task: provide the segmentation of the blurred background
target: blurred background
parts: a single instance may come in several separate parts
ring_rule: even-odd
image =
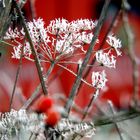
[[[133,93],[134,82],[133,81],[133,65],[129,55],[126,38],[124,36],[123,25],[120,14],[121,4],[121,0],[112,0],[109,9],[107,18],[102,29],[99,37],[101,41],[109,30],[111,24],[115,23],[111,31],[121,39],[123,46],[123,53],[121,57],[117,58],[117,64],[116,69],[106,69],[108,78],[107,87],[105,90],[103,90],[99,100],[104,104],[107,100],[111,100],[116,108],[120,110],[124,110],[129,108]],[[86,18],[96,20],[94,19],[98,19],[103,5],[105,0],[41,0],[27,0],[27,2],[22,9],[27,22],[35,18],[42,18],[45,22],[46,27],[51,20],[58,18],[64,18],[70,21],[77,19],[82,19]],[[0,111],[4,112],[8,111],[10,99],[15,79],[18,62],[18,60],[11,59],[11,52],[12,48],[8,47],[0,47]],[[14,98],[13,108],[17,109],[21,107],[25,100],[30,97],[39,82],[37,72],[34,63],[27,60],[23,60],[22,69],[21,69],[17,87],[16,88],[16,95]],[[129,23],[133,33],[134,37],[134,41],[133,48],[138,68],[138,72],[140,72],[140,28],[139,30],[140,22],[140,4],[138,0],[128,0],[130,7],[128,11]],[[62,94],[68,96],[74,81],[75,77],[71,74],[65,70],[61,71],[60,75],[54,81],[54,76],[59,69],[56,67],[53,72],[49,79],[48,86],[50,94]],[[79,90],[78,96],[76,99],[77,106],[84,107],[88,104],[90,98],[93,93],[93,90],[85,84],[82,84]],[[87,74],[84,75],[87,81],[91,82],[91,79],[89,73],[95,69],[90,69]],[[76,72],[78,65],[70,65],[69,68]],[[137,76],[139,88],[140,86],[140,76]],[[105,132],[107,139],[115,133],[111,133],[109,137]],[[96,135],[97,139],[100,140],[100,135]],[[140,93],[140,87],[138,92]],[[112,126],[111,131],[113,132]],[[110,127],[108,127],[108,128],[110,131]],[[46,68],[47,70],[47,63]]]

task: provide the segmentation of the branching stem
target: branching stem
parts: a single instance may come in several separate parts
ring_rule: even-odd
[[[79,70],[79,71],[73,86],[70,92],[69,99],[65,106],[66,111],[68,115],[69,115],[73,102],[73,101],[78,89],[81,82],[81,77],[82,79],[83,72],[86,66],[87,65],[92,53],[92,51],[94,47],[100,31],[105,19],[107,12],[110,1],[111,0],[106,0],[101,13],[97,26],[95,28],[94,37],[93,37],[90,45],[87,51],[84,59],[80,69]]]
[[[20,71],[22,65],[23,51],[24,48],[22,46],[21,53],[21,54],[18,66],[16,74],[16,76],[13,89],[11,97],[10,102],[9,110],[11,111],[12,107],[12,105],[14,97],[15,92],[18,79]]]
[[[29,42],[32,52],[32,53],[34,57],[36,66],[38,73],[42,88],[44,94],[47,95],[48,93],[47,89],[45,85],[45,81],[44,81],[41,69],[41,66],[40,61],[38,57],[37,53],[35,49],[31,38],[28,30],[26,24],[25,20],[19,7],[16,1],[14,0],[13,1],[13,3],[18,13],[20,18],[23,25],[23,27],[25,31],[26,36]]]
[[[139,85],[138,80],[139,75],[138,68],[137,60],[134,50],[134,35],[132,31],[131,27],[129,23],[128,15],[126,11],[126,7],[125,7],[127,0],[123,0],[122,3],[122,11],[123,9],[122,17],[124,30],[126,34],[128,43],[127,46],[128,50],[128,54],[130,59],[132,63],[132,67],[133,71],[132,75],[133,83],[133,93],[132,102],[132,106],[135,106],[135,108],[138,104],[138,99],[139,87],[138,83]]]
[[[30,104],[31,105],[38,95],[39,92],[41,88],[41,84],[39,84],[31,96],[25,103],[22,107],[22,109],[26,109],[29,108]],[[55,63],[51,63],[51,64],[47,72],[44,76],[45,82],[48,78],[48,77],[52,71],[54,67]]]

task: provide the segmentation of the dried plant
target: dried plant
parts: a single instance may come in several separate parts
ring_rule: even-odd
[[[101,45],[102,43],[98,38],[101,29],[105,20],[110,0],[106,0],[101,13],[100,18],[96,21],[89,19],[79,19],[71,21],[61,18],[50,21],[50,23],[46,28],[45,21],[40,18],[27,22],[22,15],[21,8],[26,1],[4,0],[0,0],[0,11],[3,11],[0,15],[0,20],[4,17],[9,22],[5,23],[6,20],[0,21],[0,42],[3,46],[6,45],[12,46],[11,59],[19,59],[20,63],[18,68],[11,99],[9,112],[0,115],[0,137],[2,140],[17,139],[35,140],[56,139],[64,139],[68,140],[81,139],[84,137],[92,138],[96,133],[96,127],[112,123],[113,125],[114,123],[121,140],[124,138],[121,134],[121,128],[117,123],[126,120],[139,116],[139,111],[136,106],[132,109],[122,113],[114,112],[115,108],[110,100],[109,103],[111,115],[109,115],[101,109],[100,110],[103,115],[97,119],[91,116],[89,121],[85,121],[86,117],[90,115],[89,111],[93,103],[95,104],[99,97],[101,90],[103,90],[107,87],[106,83],[108,80],[106,72],[106,69],[116,68],[117,58],[122,56],[122,41],[113,33],[109,31],[104,40],[106,44],[106,48],[96,49],[96,45]],[[40,81],[40,83],[33,94],[31,96],[23,105],[21,109],[17,111],[12,109],[13,99],[15,95],[15,90],[22,63],[22,59],[26,59],[30,62],[35,63]],[[48,79],[52,72],[56,65],[57,66],[69,72],[76,77],[68,98],[64,97],[63,99],[65,103],[60,106],[52,102],[51,95],[49,94],[47,85]],[[81,83],[85,84],[93,88],[94,94],[93,94],[89,103],[84,111],[80,111],[75,101]],[[10,20],[12,19],[11,8],[14,8],[15,14],[21,19],[22,27],[17,27],[13,29],[10,25]],[[35,100],[40,96],[39,92],[41,88],[44,95],[44,100],[40,103],[37,111],[29,110],[28,109]],[[85,69],[91,67],[93,71],[87,74],[91,76],[91,83],[85,80],[83,74],[84,76]],[[78,71],[76,72],[70,69],[67,65],[79,65]],[[83,116],[79,118],[75,114],[70,112],[74,109]],[[134,67],[135,71],[136,60],[130,52],[130,57],[134,63]],[[136,98],[137,94],[137,86],[134,89],[134,100],[137,104]],[[44,64],[48,63],[50,66],[46,72],[44,66]],[[99,71],[93,69],[97,66],[103,69]],[[53,110],[53,105],[58,106],[58,109]],[[91,59],[95,60],[95,63],[90,64]],[[137,77],[134,74],[134,83]],[[121,3],[125,4],[126,0]],[[61,98],[60,94],[57,98]],[[127,33],[131,35],[131,32]],[[61,119],[59,118],[61,113]],[[127,25],[128,28],[131,28]]]

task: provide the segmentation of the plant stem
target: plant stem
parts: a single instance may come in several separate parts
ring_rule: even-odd
[[[119,114],[121,113],[119,113],[115,115],[114,116],[113,120],[112,121],[112,116],[110,117],[102,117],[104,118],[101,117],[97,119],[94,118],[93,122],[94,120],[94,125],[97,126],[107,125],[111,124],[115,122],[115,123],[120,122],[131,119],[135,118],[140,116],[140,112],[137,111],[133,109],[130,110],[124,113]]]
[[[8,46],[15,47],[15,46],[9,43],[2,40],[0,40],[0,46],[4,46],[4,47]]]
[[[0,6],[0,39],[2,39],[2,38],[5,34],[10,25],[12,16],[10,12],[11,10],[12,5],[11,0],[6,0],[8,1],[4,1],[3,6]]]
[[[131,27],[129,23],[128,14],[126,13],[126,9],[125,5],[127,5],[124,3],[127,3],[127,0],[123,0],[122,3],[122,11],[123,9],[122,17],[124,29],[125,32],[127,37],[128,45],[127,43],[128,53],[129,57],[132,63],[132,67],[133,71],[132,75],[133,83],[133,93],[132,102],[132,106],[135,106],[135,108],[138,104],[138,97],[139,89],[138,76],[139,78],[138,66],[134,50],[134,33],[132,31]]]
[[[29,99],[26,101],[22,107],[22,109],[27,109],[32,103],[36,98],[37,97],[39,92],[41,88],[41,84],[39,84]],[[55,63],[51,63],[51,64],[47,72],[44,76],[45,82],[48,78],[48,77],[52,71],[54,67]]]
[[[97,89],[94,94],[93,92],[92,98],[91,98],[89,103],[85,111],[84,110],[84,114],[82,118],[82,121],[85,119],[88,114],[88,112],[91,106],[95,100],[95,95],[94,97],[95,93],[96,95]]]
[[[77,76],[77,74],[71,70],[67,68],[67,67],[60,64],[55,64],[62,68],[66,70],[75,76]],[[87,85],[91,87],[93,87],[93,85],[89,83],[85,80],[82,78],[81,77],[81,81]]]
[[[84,115],[85,112],[83,112],[83,108],[80,107],[75,104],[73,106],[73,110],[77,112],[75,113],[79,113],[80,115]],[[67,98],[63,95],[57,94],[59,95],[55,95],[55,99],[57,100],[61,100],[63,105],[65,102],[66,104]],[[92,116],[93,118],[92,113],[93,112],[88,112],[87,115],[88,116],[91,118]],[[62,117],[66,115],[61,114]]]
[[[13,89],[10,101],[10,104],[9,111],[11,111],[13,99],[14,97],[16,87],[18,78],[19,77],[19,73],[21,68],[23,55],[23,50],[24,48],[22,46],[21,53],[21,54],[18,66],[16,74],[16,76]]]
[[[98,49],[98,50],[102,49],[105,44],[106,40],[107,37],[110,32],[114,26],[115,23],[117,19],[118,15],[120,11],[121,10],[117,10],[117,11],[114,16],[105,34],[101,42],[101,44]],[[90,71],[92,68],[93,67],[89,67],[85,73],[83,77],[84,77],[84,79],[87,77],[90,72]],[[94,66],[95,61],[96,61],[95,57],[94,57],[90,64],[88,64]]]
[[[110,1],[111,0],[106,0],[101,13],[98,23],[95,29],[94,36],[92,39],[91,43],[89,47],[89,49],[88,49],[82,64],[80,69],[79,70],[79,71],[73,86],[70,92],[69,99],[65,106],[66,111],[68,115],[67,116],[69,115],[73,102],[73,101],[78,89],[81,82],[82,75],[85,68],[88,63],[89,60],[91,56],[92,51],[94,47],[100,31],[105,19],[107,12]]]
[[[29,42],[32,52],[33,56],[34,56],[35,62],[39,77],[42,88],[44,95],[47,95],[48,93],[47,88],[46,88],[44,79],[42,73],[41,69],[41,65],[36,51],[34,47],[33,43],[28,30],[26,24],[25,20],[19,7],[16,1],[14,0],[13,1],[13,3],[18,13],[20,18],[23,25],[24,31],[25,29],[26,36]]]
[[[118,125],[114,120],[114,117],[116,113],[115,112],[113,105],[111,101],[108,102],[108,103],[113,116],[112,119],[114,122],[114,124],[119,135],[120,139],[120,140],[124,140],[123,139],[120,129]]]

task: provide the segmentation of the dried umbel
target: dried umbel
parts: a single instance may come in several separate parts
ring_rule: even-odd
[[[83,20],[78,20],[71,22],[66,21],[68,20],[62,19],[58,19],[51,21],[49,25],[45,28],[43,19],[38,18],[40,19],[34,20],[32,21],[34,22],[28,22],[27,25],[32,41],[37,51],[40,52],[40,56],[41,54],[43,60],[48,60],[55,59],[61,55],[65,57],[70,54],[74,53],[74,51],[78,49],[82,49],[84,44],[90,44],[91,40],[93,36],[93,32],[92,31],[96,25],[96,22],[87,19]],[[12,58],[14,58],[19,59],[20,57],[21,52],[21,48],[24,47],[24,52],[23,50],[24,57],[29,58],[30,58],[31,52],[29,49],[29,44],[27,40],[26,40],[24,44],[21,46],[20,42],[17,47],[16,45],[14,48],[14,52],[12,54]],[[19,30],[17,28],[13,31],[10,27],[9,30],[4,38],[5,39],[11,39],[13,40],[18,39],[22,40],[24,38],[25,34],[24,30],[23,29]]]
[[[78,74],[67,68],[68,67],[62,64],[74,64],[78,65],[80,70],[85,54],[86,55],[88,44],[89,46],[94,36],[94,29],[98,22],[86,19],[82,19],[69,22],[68,20],[64,19],[57,19],[50,21],[50,23],[46,28],[43,20],[40,18],[36,20],[34,18],[32,22],[27,22],[26,25],[32,42],[38,57],[40,63],[48,63],[56,65],[61,67],[73,74],[75,77]],[[74,122],[70,119],[66,118],[60,118],[60,113],[53,109],[53,100],[45,95],[38,105],[38,112],[41,113],[41,121],[38,117],[35,119],[28,119],[28,121],[23,123],[18,120],[20,112],[24,112],[23,113],[27,121],[27,119],[30,115],[27,114],[25,110],[13,111],[9,112],[9,114],[13,114],[14,111],[16,115],[10,115],[6,114],[5,117],[2,117],[1,125],[4,129],[1,132],[1,136],[7,136],[7,138],[11,135],[11,131],[13,128],[17,135],[19,132],[20,128],[25,125],[25,130],[30,128],[29,123],[32,124],[37,123],[37,128],[32,127],[32,128],[29,132],[43,136],[41,139],[47,138],[50,139],[56,139],[62,137],[62,139],[67,139],[69,140],[79,136],[80,138],[85,137],[90,137],[95,134],[95,128],[93,123],[85,122]],[[120,40],[116,38],[113,34],[108,35],[106,40],[107,48],[100,50],[92,50],[92,56],[96,61],[97,66],[102,66],[110,68],[116,68],[116,57],[121,55],[120,49],[122,45]],[[4,38],[5,41],[10,39],[13,47],[12,58],[19,59],[23,56],[25,58],[31,61],[35,61],[31,50],[29,41],[23,28],[20,30],[16,28],[13,31],[10,27]],[[99,96],[99,91],[105,87],[108,80],[105,71],[106,70],[98,71],[97,70],[92,72],[91,77],[91,84],[81,78],[82,82],[95,89],[94,100]],[[100,39],[96,39],[96,44],[100,43]],[[94,68],[94,66],[88,64],[87,67],[89,66]],[[9,122],[11,122],[11,117],[14,121],[10,124]],[[15,117],[13,118],[13,116],[17,116],[17,120]],[[41,67],[42,72],[44,67]],[[37,113],[34,115],[39,116]],[[78,56],[76,60],[75,61],[76,56]],[[48,73],[50,74],[52,70]]]
[[[73,53],[78,49],[82,50],[83,52],[83,48],[85,44],[90,44],[92,39],[94,35],[93,31],[97,23],[97,21],[87,20],[89,19],[78,20],[70,22],[64,19],[58,19],[51,21],[49,25],[45,28],[44,21],[40,18],[36,20],[35,19],[31,22],[27,22],[27,26],[33,43],[36,48],[36,49],[43,58],[44,60],[46,57],[46,61],[50,59],[50,58],[55,59],[59,56],[61,55],[59,54],[66,56]],[[19,45],[14,47],[14,51],[12,54],[12,58],[16,58],[18,59],[20,58],[21,48],[24,47],[24,57],[30,58],[31,52],[28,41],[26,40],[25,39],[25,43],[22,44],[18,42],[15,42]],[[16,27],[13,31],[10,27],[4,38],[5,39],[11,39],[14,41],[18,39],[23,40],[21,39],[25,38],[25,33],[23,29],[19,30]],[[109,51],[112,47],[115,50],[118,56],[121,55],[120,49],[122,45],[121,46],[121,41],[111,34],[107,36],[107,40],[106,41],[110,46]],[[99,43],[99,40],[97,40],[97,43]],[[112,54],[111,57],[113,56]]]
[[[80,60],[84,59],[80,55],[85,55],[86,51],[85,46],[90,44],[92,39],[94,36],[94,29],[97,25],[97,21],[94,21],[86,19],[82,19],[69,22],[68,20],[61,18],[63,19],[57,19],[50,21],[50,23],[46,28],[44,22],[40,17],[39,19],[35,20],[34,18],[32,22],[27,22],[27,27],[34,46],[38,55],[40,62],[52,63],[54,61],[59,66],[68,70],[67,68],[62,66],[63,63],[69,64],[75,64],[79,65],[79,60]],[[115,68],[116,66],[116,57],[121,55],[120,47],[121,48],[122,47],[121,42],[120,40],[116,38],[113,34],[109,34],[106,39],[106,43],[108,47],[104,49],[95,51],[93,49],[93,57],[95,57],[100,66],[104,66],[110,68]],[[10,27],[4,38],[6,40],[12,39],[13,42],[17,44],[17,45],[14,44],[12,55],[12,58],[20,59],[21,53],[26,59],[34,61],[33,56],[32,58],[32,53],[29,42],[28,41],[25,37],[25,33],[23,28],[20,30],[16,29],[12,30]],[[70,61],[68,60],[72,60],[73,56],[73,55],[78,56],[78,60],[76,62]],[[96,81],[93,81],[94,78],[92,78],[92,87],[96,86],[97,88],[97,84],[95,85]],[[97,40],[96,43],[100,44],[100,40]],[[100,83],[104,83],[108,80],[105,80],[105,82],[101,82],[102,79],[100,79]],[[73,72],[69,70],[72,74],[74,74]],[[23,41],[23,43],[20,42]],[[116,51],[116,56],[115,54]]]
[[[101,72],[93,72],[92,75],[92,82],[93,86],[97,88],[97,89],[101,89],[105,87],[107,80],[106,75],[104,70]]]

